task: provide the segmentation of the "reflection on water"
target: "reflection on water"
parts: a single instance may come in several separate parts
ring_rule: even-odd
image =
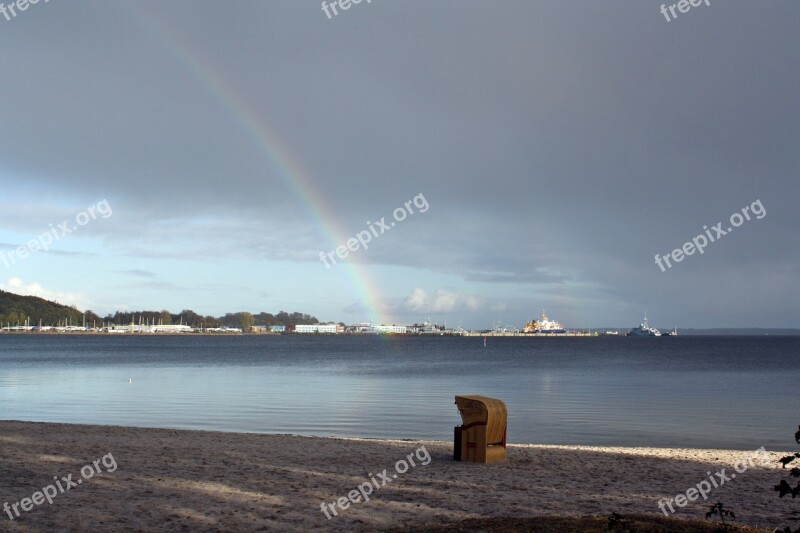
[[[482,394],[503,399],[509,407],[509,437],[511,442],[612,445],[690,446],[752,449],[761,446],[787,447],[800,412],[796,386],[800,372],[795,361],[800,341],[788,337],[704,338],[493,339],[485,349],[481,338],[273,337],[187,337],[1,336],[0,341],[0,419],[7,419],[298,434],[451,440],[453,427],[460,419],[452,402],[455,394]]]

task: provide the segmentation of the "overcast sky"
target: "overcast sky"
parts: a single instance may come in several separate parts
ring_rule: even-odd
[[[483,329],[497,322],[520,327],[543,310],[569,327],[636,326],[645,312],[656,327],[799,327],[800,219],[798,215],[800,154],[800,5],[795,1],[711,0],[668,22],[657,1],[572,1],[372,0],[328,18],[317,0],[51,1],[0,19],[0,186],[0,289],[35,294],[103,314],[120,309],[192,309],[199,313],[303,311],[324,320],[417,322],[426,319]],[[725,236],[662,271],[655,261],[720,222]],[[19,257],[18,247],[50,230],[60,235],[49,249]],[[369,226],[376,229],[371,242],[340,259],[334,251]],[[414,213],[381,235],[375,221],[394,222],[393,212],[415,198]],[[747,207],[750,218],[729,233],[730,215]],[[114,214],[75,222],[91,205]],[[77,230],[62,236],[57,226],[66,220]]]

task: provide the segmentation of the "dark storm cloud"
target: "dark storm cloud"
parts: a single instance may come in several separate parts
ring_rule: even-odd
[[[31,190],[113,200],[115,216],[90,230],[107,238],[136,226],[138,235],[124,245],[128,254],[151,258],[238,254],[305,261],[332,247],[306,202],[293,191],[230,106],[271,130],[285,153],[307,170],[308,185],[316,190],[346,237],[422,192],[429,201],[430,211],[406,222],[351,260],[370,264],[410,266],[459,276],[466,282],[559,286],[558,292],[588,290],[588,297],[623,301],[633,307],[656,301],[667,315],[725,313],[720,321],[746,321],[741,305],[758,300],[765,322],[778,319],[797,300],[799,131],[798,6],[793,2],[718,1],[666,23],[656,2],[382,1],[327,19],[316,2],[176,2],[110,2],[49,3],[0,28],[0,44],[5,50],[0,148],[4,185],[23,179]],[[667,272],[660,272],[652,257],[664,254],[758,198],[769,214]]]

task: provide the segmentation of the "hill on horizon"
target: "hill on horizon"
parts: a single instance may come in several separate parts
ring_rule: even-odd
[[[140,322],[168,324],[182,323],[194,327],[218,327],[222,326],[241,327],[246,330],[255,325],[283,325],[316,324],[320,321],[315,317],[304,313],[296,312],[289,313],[281,311],[274,315],[270,313],[263,312],[256,314],[246,312],[228,313],[221,317],[203,316],[190,310],[184,310],[176,315],[166,310],[158,311],[120,311],[102,317],[90,310],[83,312],[72,306],[65,305],[36,296],[25,296],[0,290],[0,327],[8,325],[15,326],[28,324],[32,326],[42,325],[51,326],[62,324],[81,325],[85,322],[87,326],[108,323],[123,325]]]
[[[25,296],[0,290],[0,325],[23,325],[29,319],[31,325],[38,325],[40,320],[44,324],[48,325],[68,322],[72,324],[82,324],[84,313],[73,307],[61,304],[34,296]]]

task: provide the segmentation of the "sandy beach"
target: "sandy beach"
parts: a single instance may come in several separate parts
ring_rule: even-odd
[[[327,438],[4,421],[0,423],[0,504],[14,505],[46,487],[72,475],[73,486],[26,512],[19,506],[0,515],[0,530],[13,532],[101,530],[106,531],[367,531],[397,529],[431,523],[456,523],[467,518],[552,516],[556,515],[659,514],[658,498],[673,498],[724,469],[730,479],[709,492],[707,503],[700,499],[676,510],[675,518],[702,519],[711,502],[721,501],[736,512],[737,523],[774,529],[795,508],[791,500],[780,500],[771,488],[785,475],[775,461],[783,452],[771,451],[769,464],[758,459],[733,479],[734,465],[755,455],[753,451],[510,445],[506,462],[489,465],[454,462],[451,443]],[[376,478],[368,502],[360,496],[344,510],[334,502]],[[407,463],[407,472],[398,473],[398,460]],[[327,514],[321,508],[323,502],[330,503]]]

